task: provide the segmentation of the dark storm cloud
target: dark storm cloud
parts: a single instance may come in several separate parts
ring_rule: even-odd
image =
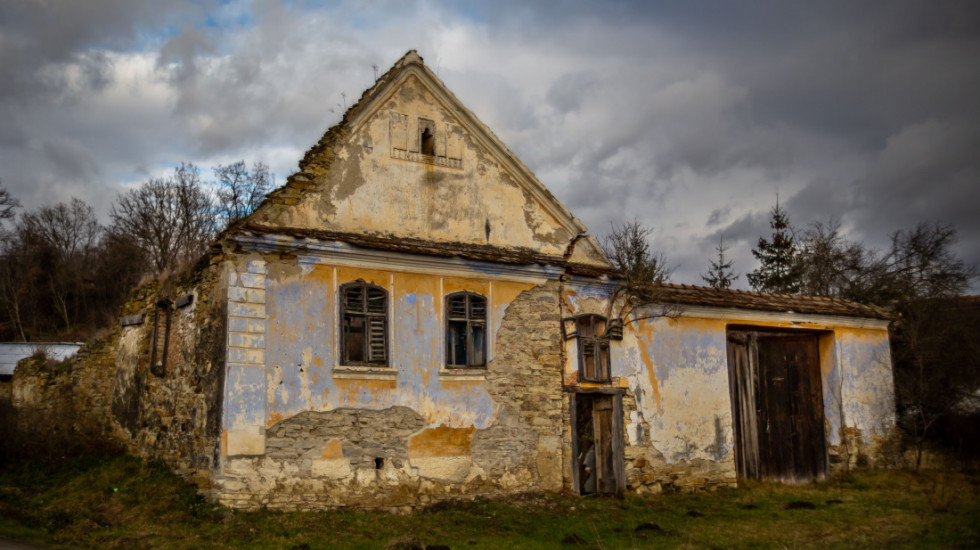
[[[285,3],[269,0],[206,3],[106,1],[49,3],[17,0],[0,4],[0,64],[9,77],[0,81],[0,140],[0,178],[25,204],[39,201],[79,193],[111,197],[117,187],[187,160],[206,166],[240,159],[269,161],[281,178],[295,168],[296,160],[374,80],[374,64],[383,72],[409,48],[417,48],[428,65],[567,206],[599,235],[613,222],[636,218],[654,228],[654,244],[678,264],[675,280],[697,282],[722,234],[742,273],[755,267],[749,250],[768,229],[768,214],[777,194],[797,227],[836,217],[852,238],[880,246],[889,233],[921,221],[949,221],[961,229],[960,251],[972,261],[980,261],[980,226],[976,219],[980,107],[980,4],[894,0],[878,2],[592,2],[377,2]]]

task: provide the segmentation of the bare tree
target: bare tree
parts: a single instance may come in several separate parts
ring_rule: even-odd
[[[202,254],[214,233],[213,201],[201,184],[197,169],[192,165],[181,164],[175,171],[173,176],[167,179],[155,178],[146,181],[138,188],[120,195],[110,210],[111,225],[110,232],[117,238],[127,238],[138,244],[150,264],[157,273],[182,267]]]
[[[0,303],[4,308],[4,313],[20,341],[27,341],[27,336],[25,324],[25,310],[29,309],[28,303],[33,298],[27,275],[30,269],[30,264],[26,257],[25,248],[20,242],[16,233],[0,233]]]
[[[227,225],[247,216],[256,209],[273,185],[272,177],[267,165],[260,162],[253,164],[251,171],[247,167],[244,161],[240,161],[227,165],[220,165],[213,169],[218,185],[217,197],[218,201],[218,211]]]
[[[892,350],[895,372],[895,382],[900,418],[913,440],[916,451],[916,467],[920,464],[924,445],[937,422],[951,413],[959,403],[980,389],[980,367],[977,363],[978,348],[973,327],[965,329],[959,317],[961,296],[976,276],[975,268],[962,261],[951,250],[957,231],[950,225],[919,224],[911,230],[895,232],[892,236],[891,248],[882,261],[883,282],[878,298],[890,306],[896,317],[893,330]]]
[[[2,186],[2,182],[0,182],[0,221],[13,218],[14,214],[14,208],[19,207],[20,205],[19,201],[10,195],[8,191]]]
[[[206,251],[217,230],[217,222],[213,214],[215,204],[212,196],[205,189],[200,178],[199,170],[194,164],[182,164],[177,167],[171,180],[175,192],[178,208],[180,234],[179,235],[178,264],[185,265],[193,262]]]
[[[876,253],[865,248],[862,244],[848,241],[841,233],[839,220],[831,218],[827,223],[815,222],[798,236],[798,251],[795,258],[796,269],[800,276],[799,292],[805,295],[838,297],[861,302],[874,302],[875,285],[880,283],[882,266]]]
[[[734,260],[726,258],[725,253],[727,249],[724,244],[723,237],[721,235],[718,245],[714,248],[717,252],[717,259],[710,262],[709,269],[707,273],[700,274],[701,278],[712,287],[718,289],[726,289],[730,288],[732,284],[740,275],[733,272]]]
[[[648,240],[651,229],[634,220],[613,226],[611,233],[603,240],[603,249],[618,271],[617,285],[609,304],[611,314],[613,307],[620,308],[617,317],[624,320],[624,325],[644,319],[676,316],[680,311],[676,304],[668,303],[664,298],[662,284],[669,281],[671,271],[662,253],[651,253]]]
[[[102,230],[91,207],[79,199],[73,198],[70,203],[60,203],[54,206],[46,206],[22,215],[17,227],[21,242],[33,249],[47,255],[46,270],[42,275],[55,308],[60,316],[66,330],[70,330],[80,308],[85,306],[84,278],[91,270],[94,251]]]

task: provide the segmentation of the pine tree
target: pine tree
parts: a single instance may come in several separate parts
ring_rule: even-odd
[[[717,260],[710,261],[710,267],[708,272],[700,274],[701,278],[712,287],[718,289],[729,289],[733,281],[739,277],[739,274],[735,274],[733,270],[734,260],[727,259],[725,255],[727,248],[724,244],[723,237],[721,235],[718,246],[714,249],[718,252]]]
[[[777,198],[777,202],[771,213],[770,226],[772,230],[771,242],[760,236],[757,248],[752,250],[752,254],[761,262],[760,267],[747,275],[750,285],[757,291],[776,293],[791,294],[799,292],[801,281],[801,269],[796,259],[797,251],[792,229],[787,214],[780,206]]]

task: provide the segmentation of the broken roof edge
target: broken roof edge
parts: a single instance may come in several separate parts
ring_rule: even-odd
[[[590,232],[585,224],[574,215],[500,139],[496,134],[459,100],[443,81],[428,68],[416,50],[412,49],[405,54],[371,86],[363,91],[359,99],[347,109],[338,123],[329,128],[315,144],[308,149],[299,163],[299,170],[287,177],[285,184],[270,192],[256,211],[262,210],[268,203],[287,196],[295,197],[311,187],[314,179],[329,168],[333,161],[332,147],[361,117],[376,112],[374,106],[382,103],[395,92],[396,84],[416,72],[424,76],[418,80],[446,107],[455,113],[468,125],[477,130],[471,135],[503,166],[507,168],[529,185],[525,187],[537,200],[540,205],[553,216],[556,221],[573,235]],[[605,262],[608,269],[612,264],[596,240],[591,238],[587,243],[595,254]]]
[[[522,247],[506,248],[490,245],[435,241],[378,234],[372,235],[303,228],[291,228],[277,227],[253,223],[244,223],[236,227],[235,233],[227,232],[224,237],[234,240],[236,235],[248,233],[255,235],[282,235],[296,239],[341,242],[361,248],[442,257],[457,257],[465,259],[516,265],[527,265],[538,264],[563,268],[569,273],[590,277],[616,277],[615,270],[599,266],[568,261],[560,255],[550,255]]]

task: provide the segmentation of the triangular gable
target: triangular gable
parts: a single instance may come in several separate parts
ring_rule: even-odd
[[[300,171],[289,177],[285,186],[273,191],[247,223],[271,228],[317,230],[464,245],[526,250],[575,263],[609,267],[609,263],[588,231],[537,179],[437,78],[413,49],[404,56],[363,95],[305,156],[300,163]]]

